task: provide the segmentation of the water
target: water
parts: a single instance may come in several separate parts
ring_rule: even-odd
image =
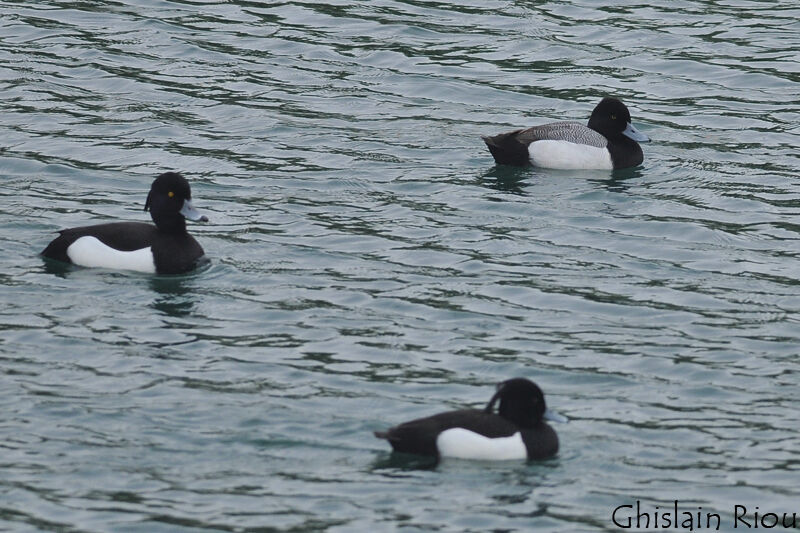
[[[734,529],[736,504],[761,513],[798,512],[799,282],[800,9],[793,2],[674,2],[663,6],[631,3],[383,0],[332,2],[49,1],[0,5],[1,139],[0,163],[0,529],[12,531],[574,531],[615,531],[613,508],[631,505],[719,513],[722,531]],[[446,461],[436,467],[393,455],[370,432],[411,418],[488,400],[497,381],[525,375],[541,384],[550,405],[572,420],[557,427],[563,446],[557,458],[528,464]],[[182,171],[192,182],[195,203],[212,221],[190,227],[213,261],[208,269],[174,278],[52,267],[36,256],[60,228],[117,219],[148,220],[142,206],[153,176],[170,168]],[[637,127],[652,138],[640,168],[612,173],[497,169],[478,136],[557,119],[584,120],[604,94],[619,95],[630,107]]]

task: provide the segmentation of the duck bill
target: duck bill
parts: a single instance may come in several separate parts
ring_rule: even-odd
[[[560,423],[566,423],[569,421],[568,418],[548,408],[545,411],[543,418],[549,421]]]
[[[632,124],[628,121],[626,129],[621,133],[624,135],[635,141],[640,142],[650,142],[651,139],[644,134],[638,131]]]
[[[208,218],[195,209],[189,199],[185,199],[182,207],[179,212],[187,219],[194,221],[208,222]]]

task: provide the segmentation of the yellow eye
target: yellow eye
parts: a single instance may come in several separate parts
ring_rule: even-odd
[[[616,120],[617,118],[616,114],[611,114],[611,118],[612,120]]]
[[[174,197],[174,192],[172,191],[170,191],[167,193],[169,198],[170,198]]]

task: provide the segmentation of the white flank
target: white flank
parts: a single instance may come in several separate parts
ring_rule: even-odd
[[[519,432],[509,437],[489,438],[462,428],[453,428],[440,433],[437,439],[437,446],[441,456],[465,459],[491,460],[527,459],[527,451]]]
[[[601,169],[612,170],[613,166],[610,154],[606,148],[601,148],[559,140],[540,140],[530,144],[528,148],[532,164],[537,167],[557,169]]]
[[[84,236],[76,240],[67,248],[67,255],[74,264],[87,267],[106,268],[120,270],[130,270],[148,273],[155,273],[155,266],[152,252],[150,247],[132,251],[122,251],[109,247],[93,236]]]

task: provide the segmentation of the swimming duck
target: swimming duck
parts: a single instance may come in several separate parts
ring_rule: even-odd
[[[483,138],[497,164],[521,166],[532,165],[538,167],[556,169],[619,169],[640,165],[643,161],[643,153],[638,143],[651,141],[648,137],[640,132],[632,125],[630,112],[618,98],[606,97],[594,108],[587,126],[577,122],[555,122]]]
[[[394,451],[429,456],[492,460],[526,459],[541,459],[555,455],[560,447],[556,432],[544,420],[566,422],[564,417],[547,409],[543,393],[536,384],[525,378],[513,378],[498,384],[496,392],[483,410],[469,409],[450,411],[406,422],[384,431],[375,432],[375,437],[388,440]],[[497,413],[493,412],[495,404],[499,401]]]
[[[204,251],[200,245],[186,230],[186,219],[205,222],[209,220],[192,206],[190,185],[180,173],[167,172],[158,176],[153,182],[145,203],[144,210],[149,210],[154,224],[139,222],[117,222],[65,229],[40,254],[47,258],[82,266],[126,270],[162,274],[177,274],[189,271],[205,260]]]

